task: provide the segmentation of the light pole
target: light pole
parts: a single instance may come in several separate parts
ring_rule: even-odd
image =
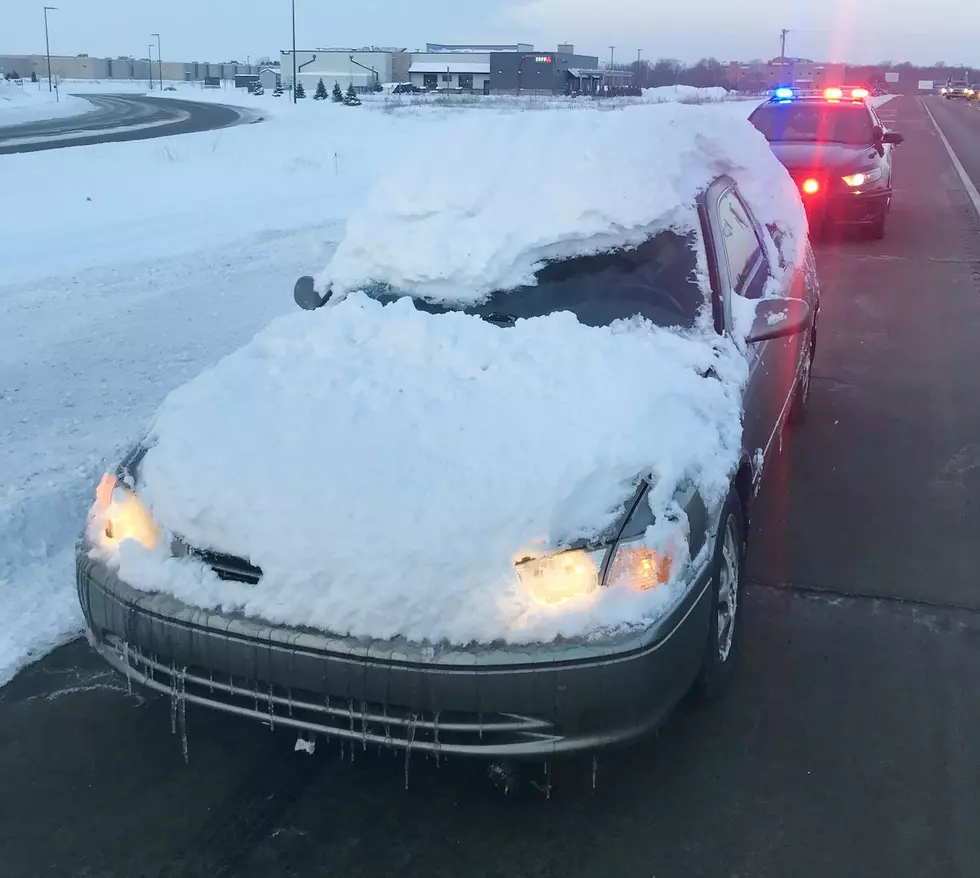
[[[153,46],[152,43],[148,45],[148,68],[149,90],[153,91],[154,87],[154,80],[152,72],[152,50]]]
[[[49,82],[49,92],[53,91],[51,70],[50,49],[49,44],[48,11],[57,11],[57,7],[49,6],[44,6],[45,35],[48,78]]]
[[[614,54],[615,46],[610,46],[610,70],[614,65]]]
[[[150,35],[155,38],[156,36],[158,53],[159,71],[159,84],[161,92],[163,91],[162,61],[161,41],[159,33],[154,33]],[[152,71],[151,73],[151,80],[152,78]]]
[[[293,101],[294,105],[297,103],[296,88],[297,66],[296,53],[296,25],[295,0],[292,0],[292,65],[293,69],[292,78],[292,83]]]

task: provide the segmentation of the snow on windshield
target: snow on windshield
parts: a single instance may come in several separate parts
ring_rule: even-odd
[[[357,291],[334,307],[283,316],[246,346],[169,396],[157,416],[140,475],[140,493],[160,523],[192,544],[245,556],[265,571],[257,586],[221,581],[195,561],[150,557],[137,545],[125,544],[120,574],[138,588],[167,591],[192,604],[235,609],[279,623],[310,625],[342,634],[467,642],[548,640],[656,618],[678,583],[649,593],[607,588],[562,611],[536,604],[519,582],[514,562],[602,532],[620,513],[639,473],[655,473],[662,505],[682,479],[692,478],[709,502],[722,500],[741,448],[740,393],[747,367],[731,342],[630,321],[599,327],[582,326],[570,312],[523,320],[506,330],[464,313],[426,314],[407,297],[385,306]],[[702,377],[712,365],[719,378]]]
[[[331,287],[338,295],[376,281],[422,297],[463,303],[479,301],[492,291],[533,282],[534,269],[544,261],[642,243],[651,233],[668,227],[684,231],[696,228],[695,196],[723,172],[733,176],[762,222],[782,229],[781,254],[769,252],[773,265],[801,262],[807,225],[798,192],[762,136],[745,119],[722,118],[710,107],[663,104],[625,107],[607,112],[476,113],[433,124],[428,135],[407,146],[373,188],[361,209],[350,216],[344,238],[317,283],[320,290]]]

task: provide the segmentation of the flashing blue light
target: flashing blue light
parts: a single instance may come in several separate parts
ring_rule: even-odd
[[[794,93],[792,89],[787,87],[776,88],[774,95],[777,100],[790,100],[794,97]]]

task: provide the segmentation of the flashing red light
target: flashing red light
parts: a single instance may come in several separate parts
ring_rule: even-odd
[[[820,182],[813,178],[807,178],[801,185],[801,189],[804,194],[813,195],[820,191]]]
[[[869,97],[869,93],[868,89],[862,88],[854,88],[851,93],[851,97],[856,100],[860,100]]]
[[[838,87],[832,87],[825,89],[824,96],[827,100],[839,100],[843,98],[843,90]]]

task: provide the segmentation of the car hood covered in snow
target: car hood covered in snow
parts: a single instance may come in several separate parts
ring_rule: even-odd
[[[550,639],[643,618],[661,606],[663,595],[605,593],[561,613],[530,602],[515,574],[514,561],[600,532],[616,519],[638,473],[659,480],[651,502],[665,508],[680,480],[693,478],[708,502],[722,499],[741,447],[740,397],[746,366],[733,344],[698,334],[680,334],[637,321],[601,328],[584,327],[568,312],[525,321],[505,330],[463,313],[428,314],[405,298],[385,307],[358,293],[333,306],[281,318],[249,344],[169,396],[156,417],[140,469],[140,494],[160,523],[195,545],[241,555],[264,570],[258,586],[218,581],[208,569],[188,559],[154,560],[136,544],[123,544],[123,575],[137,587],[168,591],[194,604],[239,609],[274,622],[308,624],[343,634],[471,641]]]

